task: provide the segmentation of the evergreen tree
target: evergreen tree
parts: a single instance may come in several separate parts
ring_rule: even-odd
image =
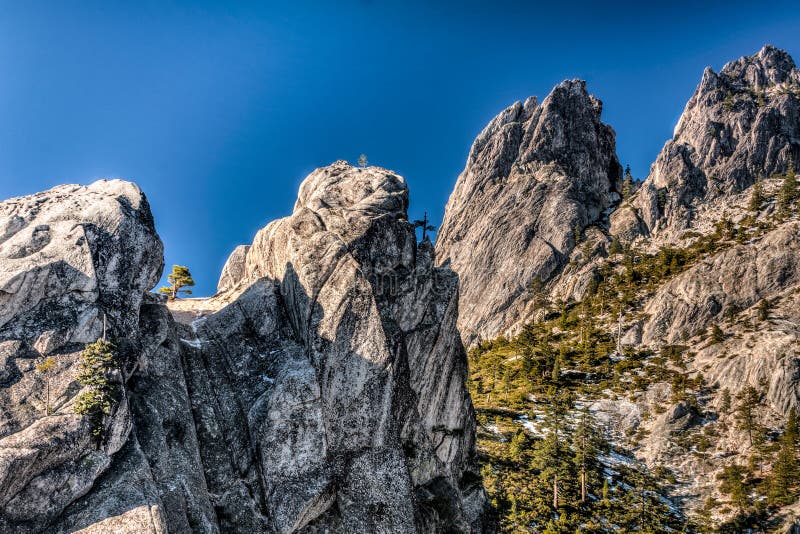
[[[572,408],[572,398],[562,393],[556,394],[555,390],[551,388],[551,403],[547,405],[544,420],[545,437],[538,441],[534,450],[533,461],[534,466],[540,473],[540,479],[550,490],[552,510],[557,510],[565,500],[572,467],[568,453],[569,431],[566,419]]]
[[[712,328],[711,340],[713,344],[719,343],[725,340],[725,336],[723,330],[716,323]]]
[[[603,504],[606,508],[610,503],[610,498],[609,500],[610,492],[609,486],[608,479],[604,477],[603,479],[603,483],[601,495]]]
[[[595,483],[599,452],[606,447],[598,432],[594,423],[593,417],[586,406],[581,411],[580,418],[574,432],[573,438],[574,464],[578,473],[580,488],[580,503],[586,503],[590,487]]]
[[[102,441],[104,428],[104,418],[110,414],[115,400],[114,395],[114,385],[111,379],[116,366],[114,347],[111,343],[101,339],[86,346],[80,357],[79,370],[77,380],[85,389],[76,400],[74,407],[75,413],[87,416],[90,421],[98,450]]]
[[[773,504],[782,505],[791,504],[796,498],[796,487],[800,479],[800,466],[798,462],[796,447],[796,427],[790,431],[788,423],[787,427],[780,441],[780,447],[772,467],[772,472],[769,484],[769,499]]]
[[[529,286],[529,292],[531,297],[534,325],[536,320],[536,314],[540,308],[547,306],[547,295],[544,282],[541,277],[538,275],[534,277]]]
[[[520,461],[522,453],[526,445],[527,441],[524,431],[520,428],[511,440],[509,450],[512,456],[515,461]]]
[[[556,357],[552,368],[551,375],[551,381],[555,383],[559,381],[561,370],[561,352]]]
[[[720,412],[724,413],[728,413],[732,406],[732,399],[730,394],[730,390],[727,387],[722,390],[720,406]]]
[[[629,199],[633,192],[634,183],[629,164],[625,170],[623,181],[622,190],[622,195],[623,199]]]
[[[656,202],[659,212],[663,214],[665,211],[667,203],[667,192],[666,188],[658,188],[656,195]]]
[[[769,315],[771,304],[768,299],[763,299],[759,302],[758,311],[758,317],[760,321],[765,321],[769,319]]]
[[[791,408],[788,416],[784,436],[790,441],[796,452],[800,447],[800,420],[796,411],[795,408]]]
[[[426,240],[427,232],[431,231],[435,231],[436,227],[430,224],[427,216],[427,212],[424,212],[424,216],[422,220],[416,220],[413,222],[414,228],[422,228],[422,241]]]
[[[791,208],[798,195],[798,184],[793,162],[790,160],[788,169],[785,175],[781,188],[779,192],[778,201],[779,214],[783,217],[790,215]]]
[[[573,237],[576,248],[582,241],[583,235],[583,231],[580,225],[576,224],[573,229]]]
[[[619,240],[616,236],[613,236],[611,242],[609,246],[608,253],[611,255],[622,253],[623,249]]]
[[[757,416],[756,412],[761,402],[761,394],[753,385],[748,385],[737,395],[738,403],[736,409],[736,418],[740,428],[747,432],[751,446],[756,445],[760,439],[760,434],[763,432],[757,420]]]
[[[368,164],[368,160],[366,155],[362,153],[359,157],[358,161],[358,165],[363,168],[367,166]]]
[[[733,464],[725,467],[718,477],[721,482],[720,487],[720,491],[729,496],[732,504],[738,508],[740,512],[745,510],[749,506],[749,501],[747,484],[748,472],[746,468],[737,464]]]
[[[754,183],[752,187],[752,192],[749,205],[749,210],[753,212],[759,212],[764,201],[763,189],[761,181],[761,176],[759,176]]]
[[[158,292],[164,294],[168,295],[169,299],[172,300],[176,299],[180,293],[191,295],[192,291],[184,288],[196,285],[187,266],[173,265],[172,272],[168,275],[167,279],[170,285],[159,288]]]
[[[45,415],[51,415],[50,396],[50,379],[51,371],[56,367],[56,360],[52,357],[47,357],[40,363],[35,365],[36,370],[44,376],[46,384],[46,394]]]

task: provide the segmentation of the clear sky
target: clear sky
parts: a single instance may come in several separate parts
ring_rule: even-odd
[[[166,262],[189,265],[198,283],[196,294],[213,294],[220,269],[234,245],[250,242],[258,228],[291,212],[300,181],[314,168],[342,158],[354,162],[363,151],[372,163],[399,171],[410,184],[412,217],[427,210],[437,224],[475,136],[494,115],[515,101],[533,94],[543,98],[555,84],[566,78],[585,78],[590,91],[604,102],[604,120],[616,129],[619,158],[642,179],[671,131],[707,64],[718,70],[727,61],[756,52],[765,42],[786,49],[800,60],[800,9],[795,2],[670,2],[660,5],[563,2],[438,2],[340,0],[333,2],[105,2],[0,2],[0,198],[32,193],[62,183],[88,183],[103,176],[135,180],[147,193],[166,249]]]

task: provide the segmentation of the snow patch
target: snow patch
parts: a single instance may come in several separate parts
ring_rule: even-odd
[[[198,328],[207,320],[207,316],[203,316],[196,319],[191,322],[191,328],[194,333],[197,333]]]
[[[182,338],[179,340],[187,345],[197,349],[200,349],[205,342],[199,339],[194,339],[190,340]]]

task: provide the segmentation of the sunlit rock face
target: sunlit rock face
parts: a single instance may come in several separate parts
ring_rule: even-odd
[[[461,278],[461,307],[459,327],[467,344],[515,330],[515,326],[540,319],[546,314],[532,305],[531,279],[539,275],[544,282],[541,300],[548,299],[551,316],[585,297],[590,283],[613,279],[608,289],[623,291],[623,256],[636,265],[645,256],[678,250],[688,256],[687,266],[668,274],[646,270],[630,305],[621,314],[599,311],[593,319],[625,349],[649,358],[666,349],[680,351],[681,373],[704,384],[692,392],[704,412],[675,399],[673,384],[649,377],[644,390],[618,395],[602,392],[591,409],[622,436],[618,441],[649,466],[670,468],[680,482],[674,490],[688,511],[701,507],[709,496],[722,501],[717,474],[733,462],[745,466],[754,451],[735,414],[736,396],[749,385],[763,393],[757,419],[776,436],[782,432],[791,408],[800,409],[800,228],[796,206],[780,215],[778,206],[785,174],[800,161],[800,72],[786,52],[767,45],[758,52],[726,64],[719,73],[707,68],[677,125],[640,188],[629,197],[616,203],[616,183],[604,162],[616,163],[613,144],[588,142],[603,129],[589,127],[584,114],[573,110],[569,116],[581,131],[560,128],[536,129],[548,102],[516,104],[495,118],[478,138],[451,197],[437,245],[437,262],[448,262]],[[591,154],[577,158],[585,165],[575,177],[560,178],[555,193],[544,169],[558,168],[558,151],[546,166],[524,156],[536,136],[530,131],[541,132],[540,140],[560,146],[591,148]],[[688,441],[714,435],[713,443],[701,456],[677,444],[677,436]],[[570,246],[570,229],[587,222],[575,213],[585,213],[593,225],[583,230],[581,246]],[[577,191],[608,191],[607,195],[568,196],[577,183]],[[756,209],[751,206],[756,179],[763,197]],[[549,199],[556,199],[559,210],[546,217]],[[692,247],[710,239],[714,247]],[[615,237],[618,253],[608,253]],[[625,362],[625,354],[608,354]],[[641,433],[642,440],[624,438]],[[621,251],[631,245],[630,256]]]
[[[686,106],[673,135],[659,154],[634,204],[648,232],[661,240],[678,238],[681,233],[702,223],[707,214],[701,208],[710,201],[745,190],[759,178],[786,171],[791,161],[797,162],[800,155],[800,73],[790,55],[784,51],[768,45],[757,53],[728,63],[717,74],[709,66],[703,73],[701,82]]]
[[[461,288],[459,326],[465,343],[472,344],[479,338],[490,339],[504,332],[525,318],[531,282],[537,277],[546,282],[558,275],[575,247],[576,227],[579,234],[588,226],[604,220],[608,209],[619,200],[621,169],[616,157],[614,131],[600,120],[602,103],[587,92],[585,82],[571,79],[560,84],[539,104],[533,96],[524,103],[517,102],[492,120],[474,142],[464,169],[447,204],[445,216],[436,243],[437,261],[450,266],[460,277]]]
[[[430,242],[417,243],[407,216],[408,192],[404,179],[389,171],[337,163],[314,172],[303,183],[293,215],[264,227],[251,246],[238,248],[224,270],[218,297],[169,304],[149,293],[163,270],[163,253],[145,197],[135,185],[121,181],[99,182],[87,187],[67,186],[0,204],[0,477],[0,531],[27,532],[485,532],[493,529],[474,457],[475,420],[466,386],[466,359],[456,326],[459,279],[448,269],[436,267]],[[75,380],[82,346],[102,336],[104,322],[118,353],[119,367],[112,378],[118,394],[99,445],[92,440],[89,422],[74,413],[73,404],[81,388]],[[46,356],[54,357],[57,365],[47,377],[33,367]],[[46,377],[50,384],[52,414],[45,409]]]
[[[104,321],[110,337],[120,339],[120,370],[110,379],[119,386],[133,373],[140,344],[139,329],[140,311],[146,292],[156,284],[163,267],[162,245],[155,231],[147,200],[136,185],[117,180],[96,182],[86,187],[66,185],[35,195],[0,202],[0,530],[10,532],[51,531],[69,512],[70,506],[91,491],[100,496],[98,483],[122,457],[129,457],[133,473],[146,469],[146,464],[129,455],[135,441],[130,403],[123,397],[106,420],[106,439],[95,445],[88,422],[74,413],[73,403],[81,388],[75,381],[79,354],[85,344],[102,336]],[[114,490],[128,493],[131,503],[144,504],[152,479],[146,477],[140,483],[126,482]],[[34,368],[45,357],[53,357],[54,367],[45,375]],[[48,382],[50,393],[49,411],[47,407]]]

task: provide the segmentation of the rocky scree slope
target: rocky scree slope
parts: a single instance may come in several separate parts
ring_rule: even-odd
[[[470,345],[480,339],[489,339],[527,320],[528,289],[535,277],[547,282],[557,275],[566,264],[580,234],[588,226],[602,221],[610,208],[619,200],[621,169],[616,157],[614,131],[600,120],[602,103],[588,94],[583,80],[562,81],[539,105],[535,97],[514,104],[492,120],[473,143],[466,165],[448,202],[436,245],[437,261],[448,265],[460,275],[461,287],[459,325],[465,344]]]
[[[88,187],[68,186],[0,203],[0,478],[0,532],[287,532],[350,531],[367,532],[493,531],[474,457],[474,415],[465,383],[466,361],[456,328],[458,282],[451,270],[435,267],[431,243],[417,244],[406,214],[408,192],[403,178],[379,168],[358,169],[340,162],[314,172],[303,184],[293,215],[265,227],[249,249],[239,248],[223,272],[220,296],[201,305],[203,314],[175,313],[187,324],[177,323],[163,301],[149,293],[163,271],[163,254],[146,199],[135,185],[121,181],[97,182]],[[76,380],[80,351],[102,334],[104,315],[119,363],[113,377],[116,398],[98,446],[92,441],[90,422],[74,413],[73,404],[80,387]],[[49,355],[57,364],[46,377],[33,366]],[[49,377],[52,413],[45,410],[45,380]]]

